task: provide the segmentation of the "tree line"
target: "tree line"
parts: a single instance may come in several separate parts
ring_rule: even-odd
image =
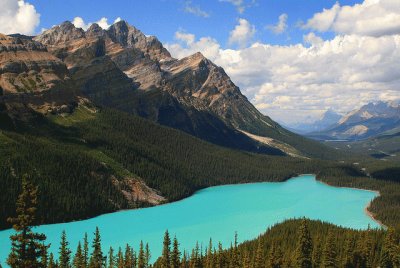
[[[149,205],[145,203],[128,201],[122,192],[130,189],[121,187],[125,178],[129,177],[142,180],[149,186],[155,189],[170,202],[187,197],[195,191],[206,187],[224,184],[269,181],[283,181],[298,174],[309,173],[317,174],[317,178],[335,186],[357,187],[380,191],[381,196],[372,202],[370,209],[385,224],[393,226],[400,222],[400,183],[389,179],[394,173],[381,165],[381,172],[374,172],[382,179],[376,180],[369,178],[360,168],[348,162],[342,163],[335,161],[263,155],[229,149],[205,142],[180,131],[161,126],[139,117],[110,109],[104,109],[90,117],[72,113],[67,124],[63,124],[63,118],[41,118],[33,122],[21,123],[14,129],[0,129],[0,187],[7,190],[0,195],[0,229],[10,228],[5,215],[15,215],[15,202],[21,187],[20,176],[28,172],[41,191],[38,201],[39,205],[36,220],[36,224],[61,222],[88,218],[96,215],[121,209]]]

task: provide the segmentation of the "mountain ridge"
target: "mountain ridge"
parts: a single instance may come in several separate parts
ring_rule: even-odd
[[[192,135],[219,145],[242,150],[271,154],[286,155],[282,148],[294,148],[299,152],[294,155],[310,157],[324,157],[335,152],[327,147],[304,138],[285,129],[268,117],[260,113],[246,98],[221,67],[216,65],[199,53],[180,59],[174,59],[156,37],[144,35],[141,31],[124,21],[115,23],[105,30],[93,23],[86,31],[76,27],[71,22],[66,21],[32,38],[32,42],[38,42],[46,46],[47,51],[64,63],[77,90],[86,98],[96,105],[114,108],[149,119],[158,123],[184,131]],[[277,141],[273,143],[263,143],[244,132]]]
[[[308,136],[318,139],[336,139],[359,140],[375,137],[393,129],[400,127],[400,106],[397,104],[389,102],[378,101],[369,103],[344,115],[337,123],[324,130],[317,132],[309,133]]]

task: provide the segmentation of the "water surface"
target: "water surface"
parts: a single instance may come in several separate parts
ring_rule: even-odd
[[[203,244],[203,248],[207,245],[210,237],[215,241],[221,241],[225,248],[230,245],[237,230],[239,242],[255,238],[270,226],[290,218],[304,217],[326,221],[334,224],[357,229],[366,229],[369,224],[372,228],[381,227],[363,211],[367,205],[377,194],[373,192],[355,189],[331,187],[315,180],[313,175],[303,175],[281,183],[257,183],[212,187],[197,192],[192,196],[181,201],[150,208],[122,211],[103,215],[87,220],[59,224],[45,225],[35,228],[36,232],[46,233],[48,242],[52,244],[51,251],[57,253],[62,230],[66,231],[71,248],[75,251],[78,242],[83,236],[87,232],[91,241],[94,229],[97,225],[101,231],[103,251],[106,252],[110,246],[117,248],[128,243],[137,249],[141,239],[149,243],[153,259],[161,254],[163,234],[167,228],[172,236],[176,235],[180,243],[182,249],[192,249],[197,241]],[[12,230],[0,231],[0,261],[3,265],[10,248],[9,238]]]

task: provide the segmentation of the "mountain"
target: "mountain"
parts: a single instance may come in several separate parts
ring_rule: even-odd
[[[304,157],[327,157],[334,152],[319,144],[284,129],[280,125],[258,111],[240,91],[221,67],[216,65],[200,53],[181,59],[174,59],[156,37],[144,35],[140,30],[123,21],[119,21],[105,30],[94,24],[86,31],[75,27],[71,22],[65,22],[46,31],[32,39],[48,47],[48,51],[65,63],[80,92],[96,105],[105,106],[144,117],[160,124],[178,129],[210,142],[227,147],[254,152],[282,155],[286,154]]]
[[[290,125],[289,128],[295,132],[300,134],[304,134],[312,132],[318,132],[326,129],[335,124],[340,120],[342,116],[334,111],[329,109],[324,113],[320,119],[310,123],[298,123]]]
[[[365,139],[371,137],[377,136],[386,132],[400,127],[400,107],[397,103],[384,102],[380,101],[378,102],[370,103],[349,113],[341,118],[338,123],[322,131],[311,133],[307,136],[318,139],[334,139],[357,140]]]

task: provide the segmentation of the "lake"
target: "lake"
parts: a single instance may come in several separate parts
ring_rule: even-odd
[[[193,196],[177,202],[149,208],[122,211],[103,215],[86,220],[67,223],[38,226],[35,231],[45,233],[47,237],[47,242],[52,243],[51,251],[57,254],[62,230],[66,231],[71,248],[74,252],[78,243],[87,231],[91,242],[96,225],[100,229],[102,241],[103,251],[107,252],[110,246],[117,248],[128,243],[137,250],[140,240],[148,242],[154,259],[161,254],[163,234],[167,228],[172,236],[177,236],[181,249],[193,249],[197,240],[205,248],[211,236],[214,242],[221,241],[224,247],[228,247],[237,231],[239,242],[255,238],[269,227],[286,219],[304,217],[326,221],[338,225],[358,229],[365,229],[370,225],[373,229],[381,226],[368,216],[364,210],[368,203],[378,194],[374,192],[355,189],[331,187],[315,180],[314,175],[303,175],[280,183],[257,183],[219,186],[209,188],[196,192]],[[3,265],[10,249],[9,237],[13,230],[0,231],[0,260]]]

